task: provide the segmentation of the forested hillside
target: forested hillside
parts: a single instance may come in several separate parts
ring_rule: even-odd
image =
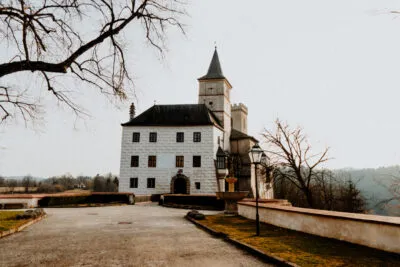
[[[383,215],[400,216],[400,206],[399,195],[397,195],[397,200],[393,200],[388,203],[389,204],[381,203],[396,196],[392,193],[397,187],[400,180],[400,165],[395,165],[397,166],[382,167],[375,169],[370,168],[366,169],[351,169],[351,168],[335,170],[334,172],[345,178],[351,178],[366,199],[367,201],[367,209],[376,214]]]

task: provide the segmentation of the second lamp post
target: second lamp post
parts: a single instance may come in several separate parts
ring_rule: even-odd
[[[259,195],[258,185],[257,172],[258,166],[260,163],[264,163],[266,160],[266,156],[262,149],[261,148],[257,142],[252,148],[249,153],[249,154],[251,161],[255,166],[255,180],[256,200],[256,235],[259,236],[260,234],[260,228],[259,213],[258,209]]]

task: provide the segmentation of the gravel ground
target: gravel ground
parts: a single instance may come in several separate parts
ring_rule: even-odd
[[[0,266],[164,266],[262,266],[269,266],[250,255],[220,240],[213,237],[197,228],[191,223],[182,218],[187,210],[173,209],[161,207],[154,204],[138,204],[140,205],[88,208],[78,208],[46,209],[48,216],[43,220],[27,228],[23,231],[0,240]]]

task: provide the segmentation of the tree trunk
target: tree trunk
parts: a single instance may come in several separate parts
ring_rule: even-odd
[[[309,189],[306,189],[305,192],[306,199],[309,206],[309,208],[314,208],[313,198],[312,193]]]

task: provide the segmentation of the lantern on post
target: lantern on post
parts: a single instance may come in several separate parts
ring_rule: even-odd
[[[262,149],[261,148],[258,143],[256,143],[249,152],[249,154],[251,161],[255,166],[255,176],[256,196],[256,235],[259,236],[260,234],[260,226],[259,217],[258,206],[259,194],[258,190],[257,171],[257,167],[261,162],[262,158],[264,159],[262,160],[266,160],[266,156]],[[265,157],[263,158],[263,153]]]
[[[229,172],[227,164],[227,154],[223,151],[221,147],[219,147],[217,151],[216,158],[216,165],[218,180],[218,187],[219,191],[224,191],[225,188],[224,183],[224,179],[228,174]]]

